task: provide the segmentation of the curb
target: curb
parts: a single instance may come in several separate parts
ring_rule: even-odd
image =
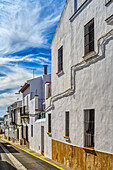
[[[55,167],[61,170],[66,170],[58,166],[53,163],[51,163],[51,162],[44,159],[31,153],[30,152],[23,149],[17,146],[2,138],[0,138],[2,140],[6,142],[19,149],[37,158]]]

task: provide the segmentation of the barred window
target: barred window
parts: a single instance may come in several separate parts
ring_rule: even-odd
[[[95,124],[95,110],[93,109],[89,110],[85,110],[84,113],[84,143],[85,147],[94,147],[94,138]]]
[[[89,23],[85,25],[85,43],[84,41],[85,45],[85,55],[90,52],[93,51],[94,51],[94,19],[92,19]]]
[[[69,138],[69,112],[66,112],[65,115],[65,136],[68,136]]]
[[[48,132],[52,133],[51,132],[51,114],[48,114]]]
[[[58,51],[58,71],[64,70],[63,69],[63,47],[62,45]]]

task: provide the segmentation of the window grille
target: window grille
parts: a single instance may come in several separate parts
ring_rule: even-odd
[[[95,113],[94,109],[90,109],[92,110],[85,110],[84,113],[84,143],[85,147],[94,147],[94,138],[95,124]]]
[[[52,133],[51,132],[51,114],[48,114],[48,132]]]
[[[85,45],[85,55],[90,52],[93,51],[94,51],[94,19],[92,19],[85,27],[85,43],[84,41]]]
[[[66,112],[65,119],[65,136],[69,136],[69,112]]]
[[[63,47],[62,45],[58,51],[58,71],[64,70],[63,69]]]

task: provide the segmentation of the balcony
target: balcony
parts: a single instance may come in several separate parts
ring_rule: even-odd
[[[46,117],[46,113],[45,112],[41,112],[37,114],[37,117],[35,117],[35,120],[44,120]]]

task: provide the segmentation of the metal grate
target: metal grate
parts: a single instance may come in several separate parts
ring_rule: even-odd
[[[95,113],[94,109],[90,109],[92,110],[85,110],[84,113],[84,143],[85,147],[94,147],[94,138],[95,124]]]
[[[94,51],[94,19],[90,21],[85,27],[85,55],[90,52],[93,51]]]

